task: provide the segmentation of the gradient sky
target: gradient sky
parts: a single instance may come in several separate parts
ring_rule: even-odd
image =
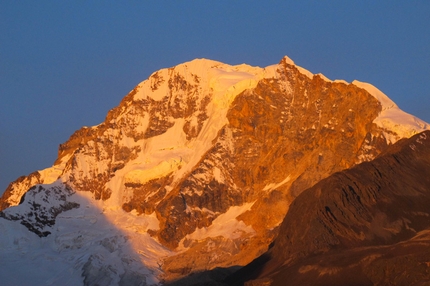
[[[360,80],[371,83],[384,92],[404,110],[430,123],[430,1],[182,1],[5,1],[0,2],[0,193],[17,177],[51,166],[56,159],[58,145],[66,141],[73,132],[83,126],[92,126],[102,122],[108,110],[116,106],[127,93],[156,70],[198,58],[207,58],[231,64],[245,63],[262,67],[277,63],[287,54],[298,65],[314,73],[322,73],[330,79]]]

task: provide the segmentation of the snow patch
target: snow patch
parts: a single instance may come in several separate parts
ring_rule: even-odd
[[[282,182],[278,183],[273,183],[266,185],[263,189],[263,191],[270,191],[275,189],[285,184],[290,181],[291,177],[289,176],[287,176]]]
[[[346,81],[341,79],[337,79],[332,82],[337,83],[341,83],[346,85],[350,84]]]
[[[224,183],[225,181],[225,180],[224,176],[219,168],[215,167],[214,167],[213,171],[214,179],[220,183]]]
[[[226,213],[219,215],[212,223],[209,227],[205,227],[197,229],[192,233],[187,235],[182,241],[182,242],[186,239],[196,240],[198,241],[203,240],[210,237],[215,237],[222,236],[229,239],[236,239],[241,237],[243,233],[255,233],[255,230],[250,226],[248,226],[242,221],[237,220],[237,217],[243,213],[251,209],[251,208],[255,202],[250,203],[246,203],[241,206],[233,206],[228,209]]]
[[[398,108],[396,104],[381,91],[374,86],[368,83],[361,82],[356,80],[355,80],[351,83],[356,86],[365,90],[371,94],[373,96],[381,103],[382,107],[382,111],[394,108]]]
[[[321,73],[316,74],[322,79],[327,82],[332,82],[332,81]]]
[[[308,77],[310,79],[312,79],[314,75],[314,74],[307,70],[301,67],[296,65],[296,67],[299,71],[301,73]]]
[[[167,161],[164,161],[152,168],[146,169],[136,169],[129,172],[124,175],[125,183],[133,183],[144,184],[154,179],[163,177],[177,170],[182,164],[182,158],[172,158]]]

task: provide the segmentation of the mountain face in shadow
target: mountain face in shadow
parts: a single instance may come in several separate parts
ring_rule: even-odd
[[[350,169],[333,174],[302,193],[293,202],[280,228],[279,234],[272,248],[264,255],[227,280],[231,284],[248,281],[245,285],[428,285],[430,278],[430,133],[426,131],[407,139],[401,140],[371,162],[365,162]]]
[[[166,250],[162,248],[144,232],[149,223],[151,218],[138,217],[120,212],[105,212],[100,204],[95,204],[91,197],[74,191],[58,182],[50,185],[38,185],[28,190],[18,206],[10,207],[0,213],[0,270],[1,284],[6,286],[25,285],[153,285],[161,283],[157,278],[160,273],[157,257]],[[129,221],[128,226],[134,227],[125,227],[119,222]]]

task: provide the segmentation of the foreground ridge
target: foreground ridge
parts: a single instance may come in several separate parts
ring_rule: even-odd
[[[298,196],[291,206],[282,224],[273,248],[261,257],[228,279],[228,285],[239,284],[250,279],[245,285],[286,285],[371,285],[427,285],[430,281],[428,263],[430,239],[430,221],[428,211],[430,200],[430,131],[425,131],[409,139],[405,139],[388,148],[384,154],[374,160],[334,174],[318,183]]]

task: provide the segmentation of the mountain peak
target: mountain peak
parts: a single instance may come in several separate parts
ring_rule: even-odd
[[[281,62],[281,63],[285,63],[291,65],[295,65],[294,61],[292,59],[285,55],[282,59]]]
[[[209,269],[247,263],[265,251],[277,234],[279,226],[293,201],[301,192],[334,173],[374,159],[396,141],[428,127],[426,123],[404,113],[375,87],[355,81],[351,84],[329,80],[322,75],[314,75],[285,56],[280,63],[263,68],[244,64],[230,65],[206,59],[197,59],[169,68],[159,70],[138,85],[113,109],[109,111],[104,122],[96,126],[78,130],[60,147],[58,159],[51,168],[35,172],[12,183],[1,198],[1,206],[9,228],[16,223],[21,236],[23,226],[50,241],[57,249],[65,264],[72,262],[88,280],[93,273],[118,279],[112,263],[97,254],[97,247],[119,256],[116,262],[124,272],[129,261],[141,260],[141,269],[135,262],[132,275],[149,279],[161,279],[160,266],[167,280]],[[83,258],[76,256],[71,260],[61,255],[67,246],[91,253]],[[69,224],[91,226],[83,231],[85,239],[67,231]],[[47,220],[36,219],[42,211]],[[116,229],[105,233],[106,228]],[[7,243],[13,250],[17,247]]]

